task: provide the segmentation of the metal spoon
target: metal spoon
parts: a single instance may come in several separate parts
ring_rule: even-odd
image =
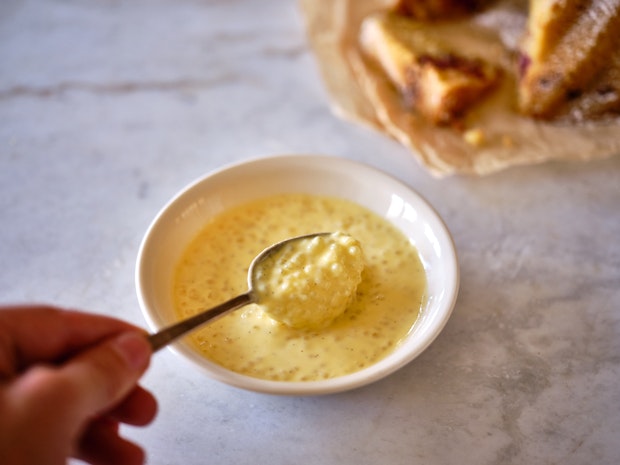
[[[284,246],[292,242],[332,234],[328,232],[323,232],[299,236],[287,239],[274,244],[268,247],[258,254],[251,262],[248,272],[248,291],[216,306],[199,313],[185,320],[179,322],[148,336],[148,340],[154,352],[165,346],[175,340],[179,337],[195,329],[201,325],[234,310],[251,303],[255,303],[259,300],[259,296],[255,290],[256,274],[260,264],[264,262],[269,256]]]

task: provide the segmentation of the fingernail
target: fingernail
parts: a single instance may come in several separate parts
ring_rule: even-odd
[[[151,354],[151,348],[145,336],[138,332],[129,332],[121,335],[115,340],[115,347],[119,353],[126,361],[130,367],[136,370],[144,369],[148,365]]]

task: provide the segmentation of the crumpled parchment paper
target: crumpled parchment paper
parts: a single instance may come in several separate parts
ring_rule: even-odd
[[[465,129],[481,129],[484,137],[480,144],[473,144],[465,140],[462,129],[435,126],[403,106],[401,96],[376,64],[366,57],[360,47],[359,34],[360,25],[367,15],[386,10],[393,6],[394,0],[301,0],[300,7],[306,23],[307,34],[325,85],[331,99],[331,107],[338,116],[373,128],[397,140],[409,149],[414,157],[434,176],[443,177],[456,174],[487,175],[512,166],[532,164],[553,160],[590,160],[604,158],[620,153],[620,120],[575,125],[536,121],[520,115],[515,111],[516,99],[513,59],[513,51],[525,24],[526,12],[515,7],[515,2],[505,2],[469,20],[467,27],[484,28],[485,34],[493,38],[485,47],[486,58],[504,69],[503,91],[494,93],[463,120]]]

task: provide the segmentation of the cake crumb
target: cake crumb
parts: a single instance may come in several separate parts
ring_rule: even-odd
[[[464,132],[463,137],[465,141],[469,144],[473,146],[477,146],[478,147],[484,144],[485,140],[485,136],[483,131],[479,128],[472,128]]]

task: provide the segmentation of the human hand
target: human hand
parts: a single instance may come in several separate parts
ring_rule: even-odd
[[[145,454],[140,447],[119,436],[120,423],[138,426],[149,424],[156,414],[157,405],[154,397],[136,383],[149,365],[151,350],[143,331],[129,324],[112,318],[42,306],[30,307],[0,307],[0,463],[7,465],[64,465],[71,456],[93,464],[133,465],[143,463]]]

